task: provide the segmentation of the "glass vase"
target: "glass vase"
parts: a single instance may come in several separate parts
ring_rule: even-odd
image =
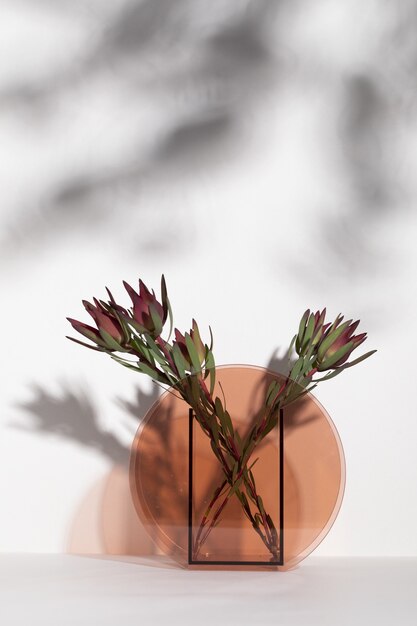
[[[250,485],[243,479],[232,493],[227,495],[240,477],[236,474],[228,482],[225,469],[232,459],[226,457],[226,467],[216,455],[212,443],[198,421],[199,416],[170,388],[149,410],[139,428],[132,446],[130,469],[130,482],[132,497],[139,519],[138,532],[145,528],[161,552],[169,556],[182,567],[199,568],[261,568],[271,570],[285,570],[293,567],[315,549],[330,529],[341,506],[345,481],[345,464],[342,446],[334,424],[320,403],[309,393],[280,411],[276,425],[253,449],[244,466],[253,473],[255,492],[250,499]],[[213,396],[221,397],[230,415],[237,441],[242,441],[253,426],[261,421],[265,395],[271,381],[284,382],[286,377],[260,367],[239,365],[216,367],[216,385]],[[248,499],[252,520],[245,512],[241,497]],[[226,479],[224,490],[217,493]],[[260,528],[255,528],[254,517]],[[213,519],[222,505],[219,515]]]

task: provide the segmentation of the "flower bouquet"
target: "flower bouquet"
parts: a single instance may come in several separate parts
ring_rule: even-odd
[[[313,313],[307,310],[301,318],[298,329],[289,346],[290,371],[287,377],[271,380],[265,391],[261,409],[248,429],[243,434],[235,423],[227,408],[227,397],[216,394],[216,369],[213,351],[213,335],[209,327],[210,342],[203,341],[197,322],[193,319],[190,331],[183,333],[173,326],[173,317],[164,277],[161,277],[161,300],[140,279],[138,293],[127,282],[123,282],[132,305],[126,308],[118,304],[107,287],[108,300],[83,301],[84,306],[94,321],[95,327],[67,317],[75,330],[92,343],[69,337],[73,341],[91,349],[108,354],[113,359],[126,367],[149,376],[154,382],[185,401],[189,408],[191,417],[198,425],[207,441],[221,471],[221,479],[208,499],[191,540],[190,553],[192,561],[198,561],[203,548],[214,528],[221,524],[224,511],[231,500],[237,500],[240,508],[267,553],[271,563],[282,563],[282,528],[267,510],[257,484],[254,466],[258,460],[257,454],[268,435],[278,427],[284,409],[315,388],[318,383],[339,375],[342,371],[359,363],[373,354],[375,349],[349,361],[350,356],[366,339],[366,333],[354,335],[360,321],[346,320],[340,315],[332,322],[326,322],[326,309]],[[164,339],[163,335],[168,321],[169,329]]]

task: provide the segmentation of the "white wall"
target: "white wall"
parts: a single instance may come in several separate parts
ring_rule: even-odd
[[[137,421],[126,409],[141,390],[139,415],[150,403],[151,385],[98,354],[81,349],[63,338],[70,331],[65,316],[83,317],[80,299],[103,294],[106,284],[122,297],[121,279],[157,286],[161,272],[165,272],[178,327],[185,329],[194,315],[202,326],[213,325],[217,362],[267,364],[275,348],[285,348],[304,309],[327,306],[331,317],[340,311],[359,319],[369,334],[369,347],[380,350],[371,360],[321,387],[316,394],[331,414],[342,437],[347,461],[347,489],[340,517],[318,552],[329,555],[417,555],[417,535],[414,390],[416,231],[417,102],[415,92],[417,2],[337,1],[212,1],[209,5],[198,0],[136,0],[67,2],[4,0],[0,25],[1,242],[2,366],[0,457],[0,551],[138,551],[147,539],[134,537],[134,515],[130,507],[125,467]],[[104,528],[103,506],[119,519],[119,531]]]

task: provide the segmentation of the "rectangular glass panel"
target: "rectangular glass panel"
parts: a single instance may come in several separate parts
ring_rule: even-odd
[[[190,564],[259,565],[283,565],[283,415],[281,410],[277,425],[256,447],[246,466],[251,469],[251,474],[246,473],[238,484],[238,488],[232,493],[232,487],[211,447],[209,438],[202,430],[190,410],[189,417],[189,530],[188,560]],[[249,505],[251,520],[245,513],[242,501],[246,501]],[[234,418],[233,422],[241,437],[245,432],[240,432],[238,423]],[[253,519],[258,528],[253,527]]]

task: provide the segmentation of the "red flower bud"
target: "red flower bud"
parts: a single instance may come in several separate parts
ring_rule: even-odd
[[[85,337],[94,342],[98,345],[105,347],[105,343],[101,336],[96,328],[74,319],[69,317],[65,319],[67,319],[75,330]]]
[[[82,301],[87,311],[92,317],[96,323],[98,330],[102,330],[109,334],[119,345],[123,340],[123,332],[118,320],[109,313],[100,303],[95,297],[94,300],[95,306],[87,301]]]
[[[152,294],[141,279],[139,281],[139,294],[125,281],[123,283],[133,303],[133,317],[139,326],[143,328],[143,332],[147,332],[154,337],[160,336],[166,317],[166,312],[164,306],[157,300],[154,290]]]
[[[359,324],[359,320],[353,322],[349,320],[340,325],[343,318],[339,316],[332,325],[326,332],[318,344],[316,365],[319,371],[324,371],[330,369],[335,369],[346,363],[348,359],[354,350],[365,341],[367,336],[365,332],[355,336],[354,333]]]

